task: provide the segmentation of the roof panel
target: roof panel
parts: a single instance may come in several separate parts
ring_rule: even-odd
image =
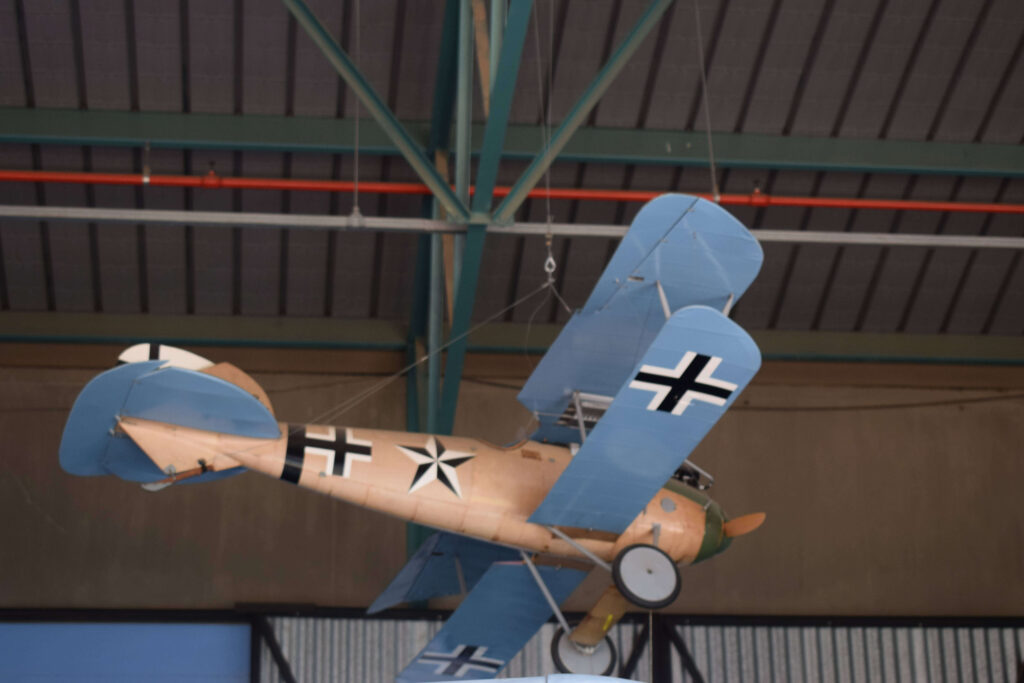
[[[280,258],[285,230],[273,229],[255,229],[249,228],[240,230],[241,243],[240,314],[245,315],[275,315],[279,313],[280,307],[281,266]]]
[[[974,139],[974,135],[983,120],[1013,55],[1015,45],[1024,32],[1024,22],[1018,0],[996,0],[980,28],[977,41],[965,62],[963,70],[957,79],[946,112],[936,135],[936,140],[969,142]]]
[[[29,59],[36,107],[78,107],[78,102],[69,5],[58,0],[24,3]]]
[[[599,126],[632,128],[637,125],[642,103],[647,95],[647,83],[650,71],[660,69],[664,61],[652,62],[660,26],[654,27],[613,81],[595,109],[593,121]],[[646,8],[646,3],[621,3],[619,15],[613,19],[615,28],[612,50],[622,43],[632,30],[640,15]],[[659,22],[670,21],[677,5],[673,3]],[[583,83],[589,82],[584,78]]]
[[[14,3],[5,3],[0,9],[0,106],[13,107],[20,107],[26,104],[24,87],[23,68],[21,61],[20,46],[15,8]]]
[[[287,80],[293,76],[285,72],[289,61],[288,47],[288,35],[289,15],[283,3],[278,0],[246,0],[244,8],[243,30],[242,81],[242,112],[249,114],[281,115],[285,113],[287,102]]]
[[[177,315],[186,314],[186,277],[187,279],[185,229],[181,226],[159,226],[147,225],[144,230],[148,308],[148,312],[155,314]]]
[[[337,113],[340,78],[323,54],[301,28],[297,27],[295,46],[295,73],[294,113],[298,116],[333,116]],[[330,3],[316,3],[314,10],[323,24],[343,47],[347,44],[347,33],[343,34],[342,17],[346,7],[351,7],[351,3],[328,2]]]
[[[47,308],[45,277],[39,226],[37,222],[4,220],[0,225],[0,243],[3,249],[3,263],[10,309],[16,311],[41,311]]]
[[[403,233],[380,234],[382,238],[378,311],[377,318],[408,321],[413,286],[414,270],[410,265],[415,263],[418,243],[415,235]]]
[[[395,99],[394,113],[401,119],[422,119],[429,118],[432,106],[436,66],[443,26],[444,2],[418,2],[414,0],[404,4],[404,24],[401,39],[399,80],[400,86],[394,95]],[[474,89],[479,92],[479,80],[474,82]]]
[[[81,13],[82,48],[84,59],[84,71],[87,106],[91,109],[130,109],[131,103],[129,92],[130,86],[126,22],[123,4],[105,3],[90,11]]]
[[[161,0],[135,0],[135,29],[139,108],[144,111],[182,111],[182,61],[180,32],[181,20],[178,10],[181,5]]]
[[[353,62],[357,64],[367,82],[386,103],[390,99],[389,87],[391,63],[395,53],[401,51],[401,46],[394,44],[393,35],[394,18],[397,12],[396,0],[381,0],[361,5],[359,18],[352,13],[352,30],[348,53]],[[354,97],[345,97],[345,117],[353,117],[356,112],[358,99]],[[360,107],[363,116],[367,116],[365,107]],[[309,40],[307,36],[302,36],[302,40]]]
[[[820,0],[788,0],[782,3],[773,34],[774,39],[770,41],[758,73],[749,108],[743,127],[744,132],[777,134],[783,131],[792,107],[802,103],[794,101],[799,81],[810,57],[809,52],[818,23],[824,8]]]
[[[1024,51],[1020,50],[1018,42],[1017,60],[1010,73],[1008,80],[989,123],[985,130],[981,141],[988,143],[1021,144],[1024,137]],[[1023,33],[1018,40],[1024,41]]]
[[[769,4],[758,0],[737,0],[729,3],[714,61],[708,65],[708,90],[710,94],[710,109],[711,129],[717,131],[733,131],[738,123],[743,96],[754,73],[756,56],[768,23],[770,12]],[[698,130],[705,130],[704,116],[698,116],[693,127]]]
[[[869,40],[871,24],[879,1],[866,3],[855,0],[840,0],[834,7],[817,55],[808,72],[806,89],[795,118],[792,133],[796,135],[827,136],[831,135],[836,122],[844,116],[843,102],[852,80],[860,76],[854,71],[865,41]]]
[[[1009,264],[1003,287],[999,292],[1004,295],[998,300],[997,305],[989,314],[991,318],[986,318],[985,333],[997,335],[1019,335],[1024,334],[1024,316],[1020,315],[1024,308],[1024,269],[1021,265],[1021,252],[1017,251]]]
[[[965,3],[960,0],[948,0],[932,22],[922,44],[921,50],[903,90],[898,94],[899,100],[890,130],[890,137],[901,139],[924,139],[933,125],[944,113],[940,107],[945,93],[959,75],[956,71],[957,64],[967,45],[970,34],[979,16],[978,6],[972,3]]]
[[[194,3],[189,3],[188,30],[188,61],[189,81],[187,85],[191,111],[203,113],[231,113],[235,111],[235,70],[239,67],[235,63],[235,19],[229,3]]]
[[[566,28],[561,41],[554,46],[557,53],[557,67],[553,75],[553,84],[551,96],[551,123],[555,125],[562,121],[602,66],[602,52],[608,30],[613,20],[612,12],[614,3],[609,0],[594,0],[586,3],[569,3],[566,19]],[[542,55],[550,54],[550,34],[541,33]],[[546,72],[542,77],[546,83],[548,76]],[[549,21],[543,28],[552,26]]]
[[[332,316],[353,319],[368,317],[370,295],[370,284],[372,280],[375,235],[371,233],[355,232],[339,232],[336,236],[332,283]]]
[[[324,315],[326,285],[328,232],[322,231],[291,229],[288,232],[288,255],[286,293],[286,313],[291,316],[310,317],[318,317]]]
[[[902,97],[902,93],[897,92],[902,73],[911,57],[914,41],[922,29],[930,0],[902,0],[889,3],[859,78],[844,119],[840,133],[841,137],[868,138],[877,137],[887,114],[895,98]]]
[[[686,4],[674,3],[666,15],[671,24],[651,98],[651,105],[645,127],[656,129],[685,129],[690,110],[700,91],[700,63],[694,9],[699,10],[703,45],[708,46],[711,40],[716,16],[720,9],[720,3],[703,0],[698,4],[690,3]]]
[[[97,244],[98,260],[100,265],[99,280],[102,297],[102,310],[106,313],[124,314],[141,312],[140,305],[140,281],[139,276],[137,230],[135,225],[120,223],[97,223]]]

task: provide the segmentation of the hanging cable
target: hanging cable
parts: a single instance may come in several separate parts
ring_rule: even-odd
[[[355,100],[354,126],[353,175],[353,206],[351,214],[352,219],[357,222],[362,218],[359,206],[359,167],[360,133],[359,121],[360,117],[360,104],[358,96]],[[360,37],[361,31],[360,0],[356,0],[354,12],[355,36],[355,60],[357,70],[361,70],[361,50]]]
[[[718,185],[716,168],[711,129],[711,118],[709,97],[702,33],[698,0],[694,0],[695,25],[697,38],[698,57],[701,79],[705,118],[706,133],[710,168],[710,176],[713,200],[718,203],[721,197]]]
[[[388,385],[414,368],[427,361],[434,355],[441,353],[453,344],[471,335],[483,327],[495,321],[509,311],[517,307],[537,294],[549,288],[548,282],[521,297],[511,304],[493,314],[483,321],[472,327],[465,332],[450,339],[436,349],[426,354],[383,379],[372,386],[343,402],[312,418],[311,423],[318,423],[338,417],[368,398],[382,390]]]

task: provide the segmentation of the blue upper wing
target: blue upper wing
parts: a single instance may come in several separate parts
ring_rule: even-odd
[[[582,310],[573,316],[530,377],[518,399],[539,417],[541,426],[534,438],[556,442],[579,441],[577,429],[558,422],[574,391],[610,396],[614,395],[665,323],[664,303],[672,312],[691,305],[704,305],[721,310],[744,293],[759,271],[764,256],[755,238],[733,216],[712,202],[686,195],[668,194],[651,201],[638,213]]]
[[[553,614],[525,564],[518,562],[497,562],[492,565],[434,638],[398,676],[398,683],[410,683],[426,681],[467,681],[495,677],[546,621]],[[536,566],[556,602],[563,602],[586,576],[586,572],[574,569]]]
[[[760,367],[760,352],[745,330],[714,309],[696,305],[676,312],[665,324],[638,366],[632,369],[608,409],[529,521],[534,523],[622,532],[636,517],[733,402]]]

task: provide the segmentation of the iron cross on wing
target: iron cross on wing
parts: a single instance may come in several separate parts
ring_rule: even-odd
[[[667,412],[680,416],[693,400],[699,400],[723,407],[738,385],[712,377],[722,360],[722,357],[710,356],[688,350],[674,368],[666,368],[644,364],[629,385],[630,388],[655,392],[647,406],[647,410]]]

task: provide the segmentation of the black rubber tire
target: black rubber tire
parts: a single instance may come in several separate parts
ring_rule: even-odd
[[[552,639],[550,647],[552,660],[559,672],[567,674],[581,673],[572,671],[565,665],[559,653],[559,644],[562,638],[566,636],[563,629],[559,627]],[[609,664],[605,670],[601,673],[595,675],[607,676],[611,675],[614,671],[618,662],[618,657],[617,652],[610,638],[606,635],[604,639],[605,643],[611,654],[611,659]]]
[[[612,577],[617,588],[624,597],[633,604],[645,609],[652,610],[664,608],[672,603],[678,596],[681,590],[681,579],[677,566],[665,552],[655,546],[647,544],[633,544],[620,551],[612,565]],[[676,580],[674,589],[667,598],[657,601],[649,601],[633,593],[622,578],[620,567],[622,560],[630,550],[641,547],[653,550],[664,556],[674,571]]]

